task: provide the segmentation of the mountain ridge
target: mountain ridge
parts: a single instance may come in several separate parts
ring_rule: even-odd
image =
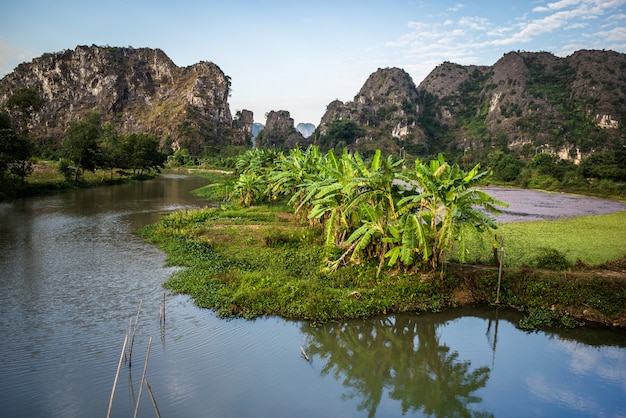
[[[163,147],[186,148],[194,155],[201,154],[206,147],[249,146],[258,134],[258,145],[286,148],[316,144],[326,148],[346,147],[366,153],[378,149],[398,155],[426,156],[442,152],[480,158],[494,150],[509,152],[528,159],[538,152],[549,152],[575,162],[597,151],[615,149],[626,145],[626,55],[614,51],[582,50],[562,59],[548,52],[508,52],[492,65],[461,65],[446,61],[434,68],[418,86],[402,68],[380,68],[371,74],[351,102],[331,101],[312,135],[306,136],[313,124],[300,124],[296,128],[287,110],[268,112],[264,131],[259,131],[251,112],[244,110],[233,118],[229,107],[230,79],[215,63],[203,61],[186,67],[177,67],[161,49],[99,46],[92,45],[43,55],[19,66],[0,80],[0,105],[5,105],[11,95],[21,88],[32,88],[44,98],[44,107],[32,115],[28,126],[30,135],[38,141],[59,145],[68,124],[95,110],[120,133],[150,133],[158,137]],[[14,121],[21,116],[9,110]]]
[[[345,103],[336,100],[329,103],[314,137],[318,143],[333,146],[333,139],[324,138],[334,123],[353,121],[360,130],[349,145],[352,149],[367,152],[376,147],[398,154],[405,152],[418,155],[446,152],[459,155],[471,151],[484,154],[490,150],[501,149],[528,158],[540,149],[577,162],[584,156],[599,150],[614,149],[625,145],[626,91],[626,55],[612,51],[581,50],[563,59],[546,52],[509,52],[491,66],[463,65],[445,62],[434,68],[417,87],[407,72],[398,68],[380,68],[370,76],[353,100]]]

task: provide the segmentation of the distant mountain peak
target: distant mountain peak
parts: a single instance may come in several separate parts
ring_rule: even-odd
[[[311,136],[315,131],[316,127],[314,124],[310,123],[302,123],[302,122],[297,124],[296,129],[296,130],[300,132],[304,138],[307,138]]]

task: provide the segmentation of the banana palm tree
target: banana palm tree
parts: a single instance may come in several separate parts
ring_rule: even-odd
[[[403,160],[395,161],[390,156],[385,160],[381,160],[381,154],[378,150],[370,163],[369,168],[364,166],[359,170],[360,176],[353,179],[352,193],[349,198],[345,209],[350,212],[355,212],[359,223],[346,241],[350,246],[342,258],[352,251],[351,260],[355,260],[362,254],[379,259],[378,275],[381,271],[388,246],[389,227],[397,220],[396,204],[401,196],[401,183],[397,182],[401,177],[398,167],[402,166]]]
[[[319,147],[315,146],[311,146],[303,153],[299,148],[291,149],[289,155],[283,155],[278,161],[275,168],[269,175],[269,188],[268,193],[275,197],[282,195],[290,197],[288,204],[296,208],[296,214],[298,219],[302,213],[307,213],[311,208],[307,205],[302,205],[304,197],[306,194],[306,184],[320,178],[320,174],[324,169],[324,162],[325,156],[319,151]]]
[[[235,184],[233,189],[233,193],[238,194],[241,206],[248,207],[254,202],[262,200],[267,185],[264,177],[260,176],[255,173],[251,173],[247,174],[241,174]]]
[[[409,233],[409,239],[402,239],[403,245],[419,245],[412,250],[421,254],[421,259],[433,268],[437,268],[445,259],[445,255],[451,251],[455,241],[460,241],[462,249],[460,256],[463,262],[466,252],[463,246],[466,242],[467,233],[480,232],[486,229],[495,229],[496,225],[489,215],[499,213],[497,206],[506,207],[506,203],[493,198],[483,191],[473,188],[482,180],[491,175],[491,170],[480,171],[479,163],[467,173],[456,164],[450,166],[440,154],[436,160],[432,160],[428,166],[416,160],[415,169],[409,176],[414,186],[411,193],[398,202],[398,212],[404,219],[398,224],[403,227],[398,229],[398,238],[405,233]],[[409,248],[404,248],[388,255],[393,258],[397,252],[406,254]]]

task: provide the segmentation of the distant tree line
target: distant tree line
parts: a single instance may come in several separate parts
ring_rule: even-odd
[[[123,175],[141,175],[164,166],[166,155],[160,150],[159,141],[154,135],[139,133],[124,135],[117,134],[109,122],[103,124],[99,112],[89,112],[80,120],[70,123],[62,140],[60,148],[45,151],[59,160],[58,168],[68,181],[79,182],[86,170],[91,171],[98,169],[108,170],[113,175],[114,170]],[[5,109],[0,110],[0,185],[2,191],[20,184],[24,184],[25,178],[33,172],[33,162],[35,158],[43,156],[43,152],[30,137],[28,127],[33,115],[42,108],[44,101],[34,89],[27,88],[16,91],[5,103]]]
[[[600,151],[590,155],[577,164],[569,160],[563,159],[549,152],[538,152],[529,160],[525,160],[512,154],[499,150],[491,152],[486,163],[493,171],[493,180],[512,184],[519,187],[552,190],[596,190],[602,193],[612,193],[623,194],[626,180],[626,148],[607,151]]]
[[[159,141],[154,135],[146,134],[138,134],[118,135],[109,122],[102,124],[100,114],[96,112],[89,112],[83,120],[70,123],[63,140],[62,151],[65,158],[61,160],[60,169],[68,180],[78,181],[85,170],[93,171],[97,168],[108,170],[112,176],[115,169],[122,174],[131,174],[123,170],[132,170],[132,175],[140,175],[163,167],[167,157],[159,149]]]

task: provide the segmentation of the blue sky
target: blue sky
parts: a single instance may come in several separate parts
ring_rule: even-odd
[[[626,52],[626,0],[481,0],[477,1],[373,0],[325,0],[305,2],[294,0],[180,0],[176,1],[146,0],[110,0],[106,2],[75,0],[3,0],[0,6],[0,78],[10,72],[21,62],[27,62],[45,53],[73,49],[78,45],[98,45],[160,48],[179,66],[187,66],[202,61],[214,61],[232,80],[231,112],[246,109],[254,111],[255,121],[264,123],[266,113],[272,110],[288,110],[296,122],[310,122],[317,125],[331,100],[351,101],[370,74],[379,68],[399,67],[407,71],[417,85],[438,65],[445,61],[461,64],[493,65],[504,53],[516,50],[533,51],[548,51],[562,57],[581,49],[603,49]]]

